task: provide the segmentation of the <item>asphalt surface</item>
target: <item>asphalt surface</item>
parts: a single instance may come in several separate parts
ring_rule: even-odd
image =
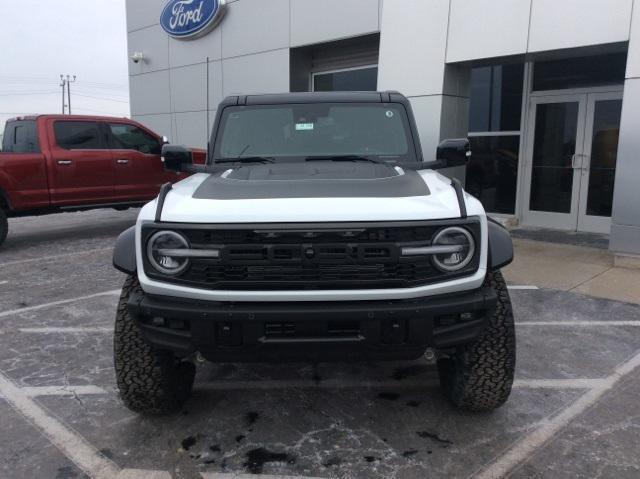
[[[118,234],[134,222],[137,210],[118,212],[108,210],[11,220],[9,237],[0,252],[0,478],[229,478],[255,474],[329,478],[538,477],[640,477],[640,402],[640,306],[552,290],[522,288],[523,284],[511,290],[517,322],[518,348],[517,382],[508,404],[491,414],[473,414],[456,411],[439,393],[434,365],[426,361],[366,364],[221,365],[199,364],[194,395],[179,414],[161,418],[144,418],[129,412],[117,399],[112,362],[112,327],[118,291],[125,277],[111,267],[111,249]]]

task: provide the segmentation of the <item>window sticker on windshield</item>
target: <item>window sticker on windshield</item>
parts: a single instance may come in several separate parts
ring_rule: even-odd
[[[296,123],[295,127],[296,131],[307,131],[314,130],[314,124],[312,123]]]
[[[386,115],[388,118],[392,118],[394,116],[394,112],[390,110],[388,110],[386,111]]]

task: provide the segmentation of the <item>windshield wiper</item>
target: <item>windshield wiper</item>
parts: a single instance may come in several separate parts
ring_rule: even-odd
[[[213,162],[217,164],[228,163],[274,163],[275,159],[272,157],[254,156],[249,157],[243,157],[233,158],[217,159]]]
[[[363,162],[380,163],[373,159],[358,155],[332,155],[330,156],[312,156],[305,159],[307,161],[343,161],[356,162],[358,161]]]

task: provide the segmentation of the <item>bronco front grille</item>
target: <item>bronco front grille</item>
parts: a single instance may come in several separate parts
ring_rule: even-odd
[[[380,224],[355,224],[236,225],[186,226],[182,224],[153,225],[143,230],[143,242],[160,229],[173,229],[185,235],[193,248],[215,248],[220,250],[219,258],[193,258],[188,268],[179,277],[169,277],[157,272],[144,258],[146,274],[155,279],[194,287],[221,290],[320,290],[402,288],[415,287],[471,274],[477,270],[479,261],[479,246],[472,262],[462,272],[445,273],[434,267],[429,256],[401,257],[401,247],[429,245],[433,236],[444,226],[464,224],[472,233],[478,245],[480,241],[480,226],[477,218],[429,222],[404,222]]]

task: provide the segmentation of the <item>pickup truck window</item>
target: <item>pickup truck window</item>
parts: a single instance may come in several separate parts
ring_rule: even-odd
[[[330,157],[356,155],[387,162],[416,161],[407,112],[401,104],[335,103],[312,103],[306,104],[296,104],[237,106],[227,107],[222,114],[214,148],[214,160],[226,160],[247,157],[267,157],[279,161],[302,161],[310,157]]]
[[[19,120],[6,123],[5,134],[3,140],[2,151],[8,153],[39,153],[40,151],[38,139],[36,122],[33,120]]]
[[[161,144],[159,140],[145,131],[135,125],[121,124],[108,124],[111,138],[111,147],[114,149],[122,149],[135,150],[147,154],[160,154],[161,150]]]
[[[97,122],[77,121],[56,121],[54,127],[56,142],[61,148],[69,150],[86,149],[106,149],[100,129]]]

